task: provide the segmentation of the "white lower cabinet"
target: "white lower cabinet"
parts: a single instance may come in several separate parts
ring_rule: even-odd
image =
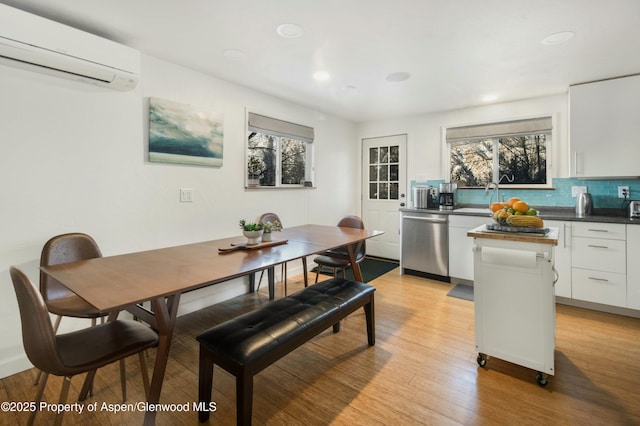
[[[572,298],[571,244],[571,222],[548,220],[544,220],[545,227],[558,228],[558,242],[557,246],[553,247],[554,251],[554,268],[557,275],[557,280],[555,284],[555,295],[566,298]]]
[[[572,289],[573,299],[621,307],[626,307],[626,274],[623,274],[585,269],[573,268],[573,284]]]
[[[627,275],[626,267],[627,263],[626,248],[626,225],[589,222],[573,222],[572,227],[572,295],[573,299],[621,307],[627,307]]]
[[[592,269],[623,274],[626,273],[626,242],[621,240],[599,239],[592,238],[574,237],[572,246],[573,260],[572,264],[573,268]]]
[[[640,310],[640,225],[631,225],[591,222],[544,220],[545,227],[558,228],[558,244],[554,248],[554,268],[557,274],[557,280],[554,287],[555,295],[569,299]],[[473,238],[467,237],[467,231],[487,223],[491,223],[491,218],[476,216],[449,215],[449,274],[452,279],[474,280],[473,259]]]
[[[455,280],[455,278],[473,281],[474,279],[473,242],[473,238],[467,237],[467,231],[488,223],[493,221],[489,216],[474,216],[450,215],[448,231],[449,233],[449,276]]]
[[[626,255],[627,259],[627,308],[636,309],[640,310],[640,225],[626,225],[627,231],[627,251]]]

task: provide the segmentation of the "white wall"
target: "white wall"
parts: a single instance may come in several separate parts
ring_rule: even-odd
[[[143,60],[141,84],[134,92],[122,93],[0,66],[0,180],[1,184],[0,231],[0,378],[30,367],[23,353],[18,309],[8,271],[10,265],[19,265],[37,283],[40,250],[45,241],[55,234],[78,231],[89,233],[96,239],[105,255],[110,255],[238,235],[238,219],[251,219],[266,211],[278,212],[286,227],[307,223],[335,224],[340,216],[359,212],[358,187],[349,184],[356,179],[359,154],[354,124],[328,115],[146,56]],[[245,111],[248,107],[315,128],[316,189],[244,190],[245,132]],[[222,168],[212,168],[149,163],[146,158],[148,97],[158,97],[210,109],[224,114],[224,163]],[[182,299],[180,312],[185,313],[220,299],[247,292],[245,279],[186,294]],[[178,203],[180,187],[194,188],[194,203]],[[89,324],[67,319],[62,322],[61,332]]]
[[[407,172],[408,180],[448,180],[443,169],[443,156],[442,127],[451,127],[459,125],[472,124],[548,114],[555,114],[555,138],[552,142],[552,156],[551,172],[553,177],[568,177],[568,95],[565,93],[557,95],[457,110],[425,114],[358,124],[358,139],[405,133],[408,134],[408,159]]]

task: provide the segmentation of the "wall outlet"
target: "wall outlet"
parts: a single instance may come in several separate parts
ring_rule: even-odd
[[[629,198],[630,196],[630,191],[629,186],[618,186],[618,198]]]
[[[180,202],[193,202],[193,189],[191,188],[181,188],[180,191]]]
[[[581,193],[586,193],[587,191],[587,187],[585,186],[572,186],[572,197],[576,197]]]

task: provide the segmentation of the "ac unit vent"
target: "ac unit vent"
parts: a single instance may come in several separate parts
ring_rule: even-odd
[[[0,64],[84,82],[123,91],[134,89],[139,81],[140,65],[140,52],[128,47],[83,31],[0,4]]]

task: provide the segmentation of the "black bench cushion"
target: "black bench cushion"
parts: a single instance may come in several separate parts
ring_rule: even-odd
[[[204,332],[197,337],[198,341],[211,352],[228,359],[239,365],[244,365],[262,356],[283,343],[288,341],[331,316],[337,311],[347,307],[376,289],[371,286],[357,281],[334,278],[308,287],[287,297],[272,302],[264,307],[229,320]]]

